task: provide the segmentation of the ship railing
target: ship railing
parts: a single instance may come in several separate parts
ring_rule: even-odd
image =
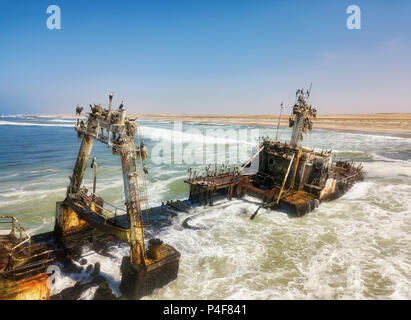
[[[52,256],[53,250],[42,250],[40,246],[36,245],[32,245],[30,236],[24,228],[14,216],[4,216],[0,216],[1,231],[10,230],[9,236],[10,242],[13,246],[8,251],[8,261],[7,263],[1,272],[3,277],[10,278],[18,278],[30,274],[35,274],[38,272],[42,272],[54,259]],[[8,230],[3,226],[8,225]]]
[[[45,272],[46,268],[55,261],[54,258],[54,250],[47,250],[25,257],[17,258],[11,255],[9,256],[11,259],[8,264],[6,268],[2,271],[2,275],[8,279],[18,280],[18,279],[29,275],[33,275],[38,273]]]
[[[356,172],[355,174],[349,176],[342,179],[336,181],[337,183],[346,182],[346,181],[355,177],[360,174],[360,172]]]
[[[8,216],[0,215],[0,224],[5,225],[9,225],[9,227],[3,228],[2,226],[1,230],[10,230],[9,236],[11,243],[15,243],[16,239],[18,243],[13,246],[10,251],[10,255],[12,255],[21,248],[27,244],[28,248],[28,252],[30,255],[31,247],[31,238],[30,236],[19,222],[14,216]],[[17,232],[17,237],[16,235]]]
[[[95,207],[101,210],[101,213],[95,210],[94,213],[104,219],[106,223],[110,218],[114,217],[114,223],[116,223],[116,220],[119,212],[122,214],[127,214],[127,211],[122,208],[121,208],[103,200],[104,205],[107,205],[113,209],[109,210],[102,205],[99,205],[95,199],[102,199],[95,194],[96,193],[91,192],[87,193],[83,191],[80,191],[81,196],[89,203],[93,203]]]

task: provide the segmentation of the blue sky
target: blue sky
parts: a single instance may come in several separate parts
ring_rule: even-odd
[[[108,93],[114,91],[116,104],[123,100],[130,113],[220,114],[277,114],[282,100],[288,107],[294,102],[295,90],[313,84],[311,102],[322,114],[343,113],[411,112],[411,1],[356,1],[244,1],[240,0],[200,1],[157,0],[135,1],[44,1],[0,0],[0,113],[72,113],[76,104],[102,103],[106,106]],[[362,30],[349,30],[346,26],[346,8],[352,3],[361,7]],[[46,28],[47,7],[52,4],[60,5],[62,30],[50,30]]]

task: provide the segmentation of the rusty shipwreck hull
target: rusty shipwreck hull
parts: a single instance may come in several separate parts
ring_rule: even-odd
[[[247,194],[260,199],[263,207],[279,210],[301,217],[317,208],[323,202],[335,200],[343,195],[357,182],[363,181],[363,177],[362,173],[354,172],[350,173],[341,171],[328,181],[325,187],[321,189],[314,186],[308,186],[304,189],[295,191],[293,190],[283,193],[281,199],[276,203],[275,201],[281,192],[281,187],[274,187],[267,190],[264,185],[260,184],[259,180],[249,176],[245,176],[229,180],[227,174],[222,177],[215,177],[215,179],[210,179],[204,184],[201,178],[195,181],[189,180],[184,181],[190,185],[190,201],[202,205],[212,205],[217,196],[225,196],[229,201],[234,197],[241,198]]]
[[[300,146],[304,133],[312,130],[312,119],[316,118],[317,110],[307,103],[312,88],[306,91],[299,89],[296,93],[296,102],[292,108],[292,113],[289,119],[289,126],[293,128],[289,143],[273,140],[268,137],[261,137],[259,143],[257,152],[240,168],[214,164],[214,171],[211,165],[205,168],[205,172],[198,173],[189,169],[189,178],[184,181],[190,186],[190,201],[212,205],[215,194],[226,194],[227,198],[231,199],[233,194],[240,198],[247,193],[261,199],[261,204],[251,218],[253,219],[261,207],[279,209],[302,216],[316,208],[321,202],[336,199],[349,190],[355,182],[363,180],[363,173],[361,164],[357,165],[352,162],[340,161],[333,163],[334,155],[331,150],[317,151]]]
[[[12,216],[0,216],[0,300],[44,300],[50,298],[50,291],[47,282],[48,276],[46,272],[47,267],[54,262],[54,251],[48,247],[46,243],[39,243],[29,235],[16,218]]]
[[[33,237],[21,231],[19,237],[15,238],[15,229],[19,227],[14,217],[6,217],[11,228],[5,236],[0,233],[0,290],[0,299],[34,297],[30,290],[25,289],[26,295],[18,291],[22,288],[38,283],[38,299],[48,299],[49,293],[43,294],[42,285],[47,277],[45,270],[55,259],[65,268],[77,270],[72,260],[81,255],[81,248],[85,245],[93,246],[93,239],[98,236],[100,240],[115,238],[119,242],[127,242],[130,247],[129,255],[123,259],[121,270],[122,274],[121,291],[126,298],[137,299],[172,281],[177,277],[180,255],[176,249],[156,238],[150,239],[146,248],[143,215],[149,213],[145,177],[147,170],[145,166],[148,150],[140,136],[138,123],[127,115],[122,102],[116,110],[112,108],[113,94],[110,93],[108,110],[101,105],[90,105],[90,111],[84,119],[80,118],[84,107],[76,106],[76,119],[74,128],[81,142],[77,157],[64,200],[56,202],[54,233]],[[93,193],[89,193],[83,185],[84,175],[95,140],[108,146],[113,155],[120,156],[123,174],[125,209],[113,206],[96,195],[97,161],[95,156],[90,166],[94,171]],[[68,294],[66,290],[60,297],[78,298],[78,294]],[[122,215],[127,224],[119,223],[117,214]],[[33,276],[44,277],[40,279],[32,279]],[[48,257],[53,250],[53,258]],[[83,286],[81,283],[74,291]],[[102,280],[97,277],[96,281]]]
[[[118,234],[113,234],[113,229],[102,231],[100,221],[97,221],[95,213],[89,213],[84,210],[84,204],[77,209],[80,214],[68,210],[71,206],[66,202],[64,206],[67,213],[74,214],[77,218],[66,216],[65,223],[74,227],[73,221],[81,221],[81,228],[72,228],[78,232],[65,233],[64,236],[52,231],[35,235],[30,237],[33,256],[39,252],[44,252],[44,257],[38,256],[17,268],[17,264],[5,274],[0,273],[0,300],[70,300],[79,299],[84,291],[93,286],[105,288],[103,294],[95,294],[94,299],[137,299],[152,293],[155,289],[164,286],[170,281],[176,279],[178,273],[180,253],[157,240],[149,242],[147,254],[151,262],[148,266],[136,266],[128,262],[129,258],[125,256],[121,270],[124,275],[121,287],[122,296],[116,298],[107,286],[107,280],[99,272],[99,266],[87,263],[87,253],[82,252],[84,247],[101,255],[106,255],[111,246],[121,246],[128,242],[126,238],[122,239]],[[47,268],[51,264],[59,267],[62,273],[68,276],[89,270],[89,279],[77,282],[73,287],[69,287],[51,296],[50,288],[48,283],[51,272],[47,273]],[[152,228],[159,232],[164,228],[170,226],[179,202],[173,204],[150,208],[149,211]],[[0,237],[0,271],[7,267],[9,250],[9,235]],[[111,226],[116,226],[124,234],[128,234],[128,214],[120,214],[109,219]],[[94,220],[98,228],[94,227],[90,222]],[[29,263],[34,259],[37,264]],[[61,207],[61,203],[57,203],[57,208]],[[186,210],[189,207],[184,202]],[[16,245],[14,239],[12,244]],[[90,221],[83,220],[85,218]]]
[[[305,191],[299,191],[293,194],[282,199],[279,203],[278,208],[284,211],[292,213],[300,217],[312,211],[320,205],[320,203],[328,201],[336,200],[348,191],[355,183],[363,180],[363,177],[353,177],[348,179],[343,182],[338,182],[336,181],[334,186],[329,189],[320,199],[316,198],[315,195],[308,193]]]

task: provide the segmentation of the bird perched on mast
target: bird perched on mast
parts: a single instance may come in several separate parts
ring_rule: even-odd
[[[76,108],[76,113],[77,115],[81,115],[82,110],[83,112],[83,107],[80,107],[79,104]]]

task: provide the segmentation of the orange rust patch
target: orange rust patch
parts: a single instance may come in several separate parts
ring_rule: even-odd
[[[63,236],[70,234],[74,232],[82,230],[89,227],[88,223],[78,217],[74,210],[63,201],[56,202],[56,215],[57,223],[61,231]]]
[[[300,205],[305,203],[310,200],[314,199],[314,196],[303,191],[298,191],[293,194],[283,198],[282,201],[287,202],[294,205]]]
[[[0,290],[0,300],[48,300],[50,297],[50,291],[47,284],[48,275],[45,273],[41,273],[36,275],[16,281],[9,280],[9,281],[5,280],[4,287],[2,283]]]

